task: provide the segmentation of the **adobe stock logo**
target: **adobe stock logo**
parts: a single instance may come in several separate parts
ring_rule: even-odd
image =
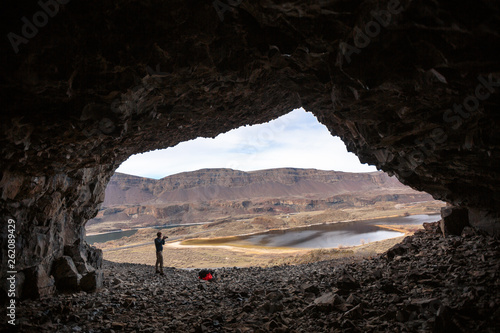
[[[216,11],[218,15],[221,22],[224,21],[224,13],[229,10],[231,10],[231,6],[233,7],[237,7],[241,4],[243,0],[227,0],[228,5],[224,3],[219,0],[214,0],[212,4]]]
[[[418,138],[414,140],[414,149],[409,153],[400,156],[393,167],[400,170],[397,172],[404,177],[408,177],[413,174],[415,169],[424,163],[426,159],[434,155],[439,144],[442,144],[448,140],[448,133],[452,132],[445,127],[451,127],[451,129],[456,131],[465,123],[466,119],[470,118],[474,113],[479,112],[480,102],[488,99],[500,86],[500,79],[494,76],[490,73],[487,78],[481,75],[477,77],[478,83],[475,88],[474,93],[466,96],[460,104],[455,103],[452,108],[445,110],[442,117],[447,126],[438,127],[432,130],[428,136],[423,138]],[[463,139],[461,149],[471,150],[474,144],[467,139],[468,133],[462,133]],[[383,156],[381,154],[381,159],[388,160],[388,153]],[[405,165],[411,167],[405,169]]]
[[[366,48],[371,43],[372,39],[377,37],[380,33],[382,29],[388,27],[394,16],[400,14],[404,9],[398,0],[389,0],[386,10],[372,11],[370,13],[373,19],[365,24],[364,28],[364,32],[359,28],[355,26],[353,39],[355,47],[342,41],[339,45],[342,53],[348,64],[352,62],[351,56],[354,54],[360,54],[362,49]]]
[[[38,3],[42,10],[39,11],[34,14],[31,21],[24,15],[20,20],[24,23],[21,29],[21,35],[11,32],[8,33],[7,36],[16,55],[19,51],[19,46],[22,44],[27,44],[29,40],[35,37],[38,33],[40,28],[42,28],[46,26],[49,20],[49,17],[52,18],[58,14],[60,5],[65,5],[71,0],[49,0],[45,1],[41,0]]]

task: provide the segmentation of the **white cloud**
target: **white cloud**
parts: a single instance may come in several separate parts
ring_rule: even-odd
[[[310,168],[351,172],[367,172],[376,171],[375,167],[360,163],[358,157],[348,152],[343,142],[337,137],[333,137],[324,125],[320,124],[312,113],[306,112],[302,109],[296,109],[288,114],[265,124],[241,127],[219,135],[215,138],[199,138],[181,143],[174,147],[131,156],[118,168],[117,172],[153,178],[160,178],[177,173],[207,168],[229,168],[247,171],[284,167]]]

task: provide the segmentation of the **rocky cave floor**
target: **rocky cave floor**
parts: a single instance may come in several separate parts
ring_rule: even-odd
[[[322,332],[500,332],[500,240],[466,228],[461,236],[443,237],[435,232],[425,231],[418,232],[382,255],[368,259],[318,262],[304,265],[263,268],[225,268],[216,270],[218,282],[206,282],[198,279],[197,270],[165,269],[165,276],[155,275],[153,266],[104,262],[104,288],[95,293],[61,294],[49,299],[21,302],[17,308],[18,326],[21,331],[44,332]]]

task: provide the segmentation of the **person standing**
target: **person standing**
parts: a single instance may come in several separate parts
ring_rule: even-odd
[[[163,252],[163,246],[165,243],[165,239],[169,237],[165,236],[162,237],[162,233],[158,231],[157,236],[154,241],[156,249],[156,262],[155,266],[156,272],[157,274],[164,275],[163,268],[163,255],[162,250]],[[158,265],[160,266],[160,270],[158,270]]]

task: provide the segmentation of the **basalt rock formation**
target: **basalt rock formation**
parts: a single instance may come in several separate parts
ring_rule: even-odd
[[[310,111],[364,161],[398,177],[403,183],[468,210],[469,223],[498,234],[500,198],[499,191],[499,65],[498,59],[500,3],[488,0],[459,2],[443,0],[321,1],[296,2],[270,1],[225,1],[95,0],[84,1],[44,0],[37,2],[23,0],[10,3],[3,8],[0,95],[2,105],[0,142],[2,175],[0,180],[2,227],[12,218],[16,227],[16,265],[19,293],[28,297],[53,293],[56,261],[64,256],[86,265],[74,265],[83,280],[90,273],[99,286],[99,260],[87,261],[92,251],[80,243],[84,223],[95,215],[106,185],[117,166],[131,154],[167,147],[201,136],[211,137],[239,126],[265,122],[301,106]],[[2,267],[7,266],[7,233],[1,231]],[[3,269],[0,278],[6,282]]]
[[[428,193],[416,191],[402,184],[394,177],[389,177],[385,172],[353,173],[309,169],[281,168],[247,172],[229,169],[206,169],[172,175],[158,180],[119,173],[113,175],[106,188],[105,197],[97,216],[86,224],[88,232],[98,232],[113,231],[120,229],[163,225],[205,222],[227,217],[248,216],[258,214],[286,214],[307,211],[367,206],[380,202],[389,202],[395,204],[429,201],[434,201]]]

